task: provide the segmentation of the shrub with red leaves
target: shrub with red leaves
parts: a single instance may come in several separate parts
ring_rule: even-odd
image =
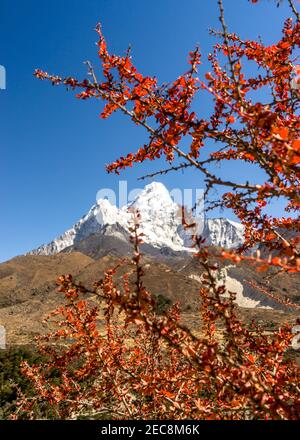
[[[135,270],[136,282],[133,288],[126,275],[121,286],[116,283],[115,275],[119,268],[107,271],[91,292],[74,282],[71,276],[60,276],[58,283],[67,303],[54,313],[58,320],[58,330],[42,338],[40,349],[49,359],[42,365],[23,364],[24,374],[31,380],[36,390],[36,397],[21,396],[15,417],[36,418],[39,404],[50,403],[55,418],[99,417],[106,416],[118,418],[263,419],[298,419],[300,414],[299,383],[299,368],[285,355],[293,337],[290,326],[284,326],[272,335],[265,335],[260,329],[243,324],[236,318],[233,293],[229,298],[224,297],[225,286],[216,283],[217,263],[211,263],[210,251],[200,237],[195,236],[196,258],[204,273],[200,287],[201,305],[199,324],[202,328],[202,337],[197,337],[180,323],[177,305],[161,317],[156,314],[153,297],[143,284],[143,270],[139,248],[141,237],[136,223],[132,230],[135,251],[131,264]],[[262,271],[276,269],[276,274],[300,272],[299,241],[299,206],[300,121],[299,114],[300,67],[295,62],[300,43],[300,18],[293,1],[288,0],[295,18],[285,19],[280,40],[268,46],[257,40],[245,40],[227,30],[222,0],[218,0],[221,31],[210,31],[218,40],[209,56],[212,69],[201,78],[196,75],[202,58],[198,48],[189,53],[189,70],[170,84],[160,86],[155,78],[143,75],[134,67],[129,50],[124,57],[110,54],[100,26],[96,29],[98,36],[98,52],[102,67],[102,80],[98,79],[92,66],[88,61],[89,78],[80,81],[71,77],[63,78],[37,70],[35,76],[76,90],[78,99],[95,99],[106,102],[100,116],[107,119],[114,111],[120,111],[149,133],[149,143],[106,166],[108,171],[118,173],[126,167],[164,157],[170,167],[152,175],[183,169],[195,168],[205,177],[207,208],[224,207],[232,209],[245,227],[245,244],[239,251],[214,252],[214,260],[231,258],[236,264],[245,259]],[[240,161],[261,169],[265,176],[264,182],[239,181],[232,177],[224,180],[215,165],[226,161]],[[207,119],[191,110],[193,98],[197,93],[209,93],[213,101],[213,111]],[[286,202],[286,210],[291,216],[279,217],[267,215],[264,209],[269,202],[279,197]],[[106,331],[102,336],[97,325],[100,307],[105,307]],[[270,252],[268,256],[241,252],[262,244]],[[217,188],[228,188],[218,200],[211,200],[210,195]],[[224,329],[222,337],[216,335],[216,328],[221,322]],[[93,305],[90,296],[99,300],[99,305]],[[200,159],[209,147],[208,158]],[[59,379],[51,373],[59,372]]]

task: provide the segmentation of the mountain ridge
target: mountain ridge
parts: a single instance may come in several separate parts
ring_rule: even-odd
[[[185,231],[182,225],[182,214],[181,207],[175,203],[166,187],[161,182],[153,182],[144,187],[131,203],[120,208],[113,205],[106,199],[99,199],[82,218],[69,229],[49,243],[42,245],[28,253],[32,255],[52,255],[69,249],[76,248],[81,241],[90,238],[93,234],[104,235],[117,238],[123,241],[128,240],[129,230],[133,220],[132,210],[136,209],[141,213],[141,220],[140,229],[144,235],[143,239],[146,244],[155,249],[169,249],[174,252],[191,252],[190,246],[191,242],[189,231]],[[230,248],[235,248],[243,244],[243,228],[241,224],[225,218],[205,219],[198,217],[196,221],[198,230],[208,245]]]

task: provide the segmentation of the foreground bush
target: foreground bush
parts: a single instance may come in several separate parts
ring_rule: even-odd
[[[27,395],[30,396],[34,391],[29,380],[22,374],[20,364],[21,362],[26,361],[30,363],[38,363],[42,360],[39,354],[36,353],[34,348],[30,347],[10,347],[5,350],[0,350],[0,419],[6,419],[16,408],[16,403],[18,396],[18,390],[20,390]]]
[[[201,63],[199,48],[189,53],[189,70],[173,82],[159,87],[156,78],[142,75],[133,65],[129,50],[124,57],[110,54],[100,26],[97,27],[99,55],[102,67],[102,80],[98,80],[93,66],[88,62],[89,78],[80,81],[72,77],[60,78],[37,69],[36,76],[78,91],[77,98],[104,100],[105,106],[101,114],[105,119],[118,109],[148,132],[149,140],[146,145],[107,166],[107,171],[119,173],[123,169],[142,162],[165,158],[170,167],[150,175],[164,174],[173,171],[195,169],[205,178],[207,208],[230,207],[245,227],[245,244],[239,251],[215,251],[213,257],[197,233],[196,226],[183,220],[184,227],[194,229],[195,256],[204,272],[200,291],[202,338],[198,338],[179,324],[179,309],[175,306],[164,316],[156,316],[152,295],[143,286],[139,247],[140,239],[137,223],[132,231],[135,250],[132,262],[136,275],[136,283],[133,289],[126,276],[121,289],[114,282],[115,270],[108,271],[92,293],[74,283],[70,275],[59,278],[60,289],[68,303],[56,312],[59,329],[46,337],[41,350],[50,359],[42,365],[23,364],[23,373],[31,380],[36,392],[35,398],[21,397],[15,417],[36,417],[36,409],[41,402],[50,403],[56,418],[97,417],[139,418],[292,419],[299,418],[299,370],[284,355],[292,340],[291,330],[287,325],[271,336],[263,335],[259,329],[245,327],[235,316],[233,292],[230,299],[224,299],[225,286],[217,286],[215,278],[219,259],[231,259],[236,265],[243,259],[256,266],[262,273],[272,269],[272,276],[300,272],[299,237],[299,200],[300,126],[299,113],[300,67],[296,63],[300,42],[300,18],[292,0],[288,0],[294,19],[289,18],[284,22],[281,39],[268,47],[260,41],[243,39],[227,29],[222,0],[218,0],[221,31],[211,31],[219,40],[208,57],[212,68],[200,80],[196,70]],[[224,179],[216,166],[226,161],[238,165],[241,161],[249,166],[249,174],[245,181],[237,181],[234,175]],[[214,108],[208,119],[196,114],[191,107],[196,93],[210,93]],[[96,326],[99,309],[90,305],[84,297],[91,294],[98,296],[104,303],[107,323],[105,336],[100,335]],[[264,207],[278,198],[285,201],[286,217],[269,216]],[[262,170],[264,177],[263,181],[251,181],[253,167]],[[216,337],[215,330],[220,321],[225,329],[222,339]],[[60,373],[59,384],[51,379],[53,368]],[[245,253],[256,247],[263,248],[263,253]],[[286,299],[278,299],[288,306],[292,306]],[[119,311],[122,319],[115,319]]]
[[[33,365],[23,361],[22,370],[35,389],[35,397],[21,397],[14,417],[34,418],[41,405],[49,405],[55,418],[97,417],[151,419],[165,418],[228,419],[295,419],[299,416],[300,404],[298,384],[300,377],[299,370],[294,363],[284,357],[293,336],[289,327],[285,326],[271,336],[264,335],[260,329],[254,326],[247,328],[236,318],[233,293],[229,299],[224,298],[225,286],[216,286],[214,273],[217,267],[209,261],[207,251],[200,249],[196,257],[204,270],[199,324],[202,328],[203,338],[195,337],[189,329],[182,326],[179,321],[179,310],[176,304],[164,315],[156,315],[154,300],[143,284],[143,271],[139,249],[140,238],[137,225],[134,229],[135,254],[131,262],[136,278],[134,288],[128,280],[128,275],[124,275],[122,286],[118,287],[114,279],[119,267],[106,272],[103,279],[97,282],[92,292],[73,282],[71,274],[58,279],[59,289],[67,302],[50,316],[56,320],[57,330],[40,339],[40,351],[49,361]],[[87,300],[89,296],[95,296],[105,311],[106,323],[105,335],[100,334],[97,325],[100,309]],[[216,325],[223,324],[224,331],[221,338],[215,335]]]

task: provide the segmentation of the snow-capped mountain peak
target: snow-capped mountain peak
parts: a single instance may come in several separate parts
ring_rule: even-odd
[[[189,251],[188,243],[189,239],[182,226],[181,209],[179,205],[175,203],[166,187],[161,182],[153,182],[144,187],[136,196],[133,201],[120,209],[112,204],[106,199],[100,199],[91,208],[86,215],[79,220],[75,225],[50,243],[40,247],[30,253],[48,255],[57,253],[76,244],[94,234],[100,234],[120,237],[121,231],[123,231],[125,239],[133,220],[132,210],[137,209],[141,215],[140,229],[144,234],[144,242],[156,248],[169,248],[174,251]],[[207,238],[208,244],[230,248],[239,246],[243,241],[243,226],[226,218],[219,219],[209,219],[204,222],[203,237]]]
[[[152,182],[144,187],[135,198],[131,205],[137,208],[142,208],[147,209],[151,208],[155,210],[158,205],[163,205],[168,206],[175,205],[170,194],[166,187],[160,182]]]

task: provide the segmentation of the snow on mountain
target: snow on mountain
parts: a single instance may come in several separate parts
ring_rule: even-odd
[[[217,218],[213,219],[207,219],[204,226],[203,235],[205,237],[208,244],[214,245],[226,248],[236,248],[240,246],[243,242],[243,238],[244,228],[242,224],[233,221],[226,218]]]
[[[140,193],[129,207],[129,209],[137,209],[141,214],[141,228],[144,234],[145,234],[144,241],[156,247],[169,247],[174,250],[181,250],[185,249],[184,243],[184,239],[179,236],[179,228],[181,225],[181,211],[179,206],[172,199],[166,187],[162,183],[154,182],[145,186],[144,190]]]
[[[41,255],[49,255],[57,253],[77,243],[95,233],[101,233],[122,238],[122,233],[119,231],[124,231],[124,239],[132,222],[133,216],[131,210],[138,209],[141,215],[141,231],[145,234],[143,238],[145,243],[149,244],[156,248],[169,248],[175,251],[185,251],[190,250],[188,244],[190,240],[187,233],[183,229],[181,222],[181,208],[173,200],[166,187],[162,183],[154,182],[145,187],[136,197],[132,203],[119,209],[105,199],[101,199],[71,228],[50,243],[39,247],[30,253]],[[225,218],[218,219],[206,219],[202,235],[207,239],[208,244],[230,248],[239,246],[243,240],[243,226]]]

